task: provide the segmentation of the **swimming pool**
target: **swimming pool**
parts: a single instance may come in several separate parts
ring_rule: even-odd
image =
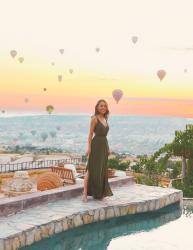
[[[163,208],[156,211],[130,215],[90,224],[58,234],[48,239],[45,239],[30,246],[20,249],[24,250],[91,250],[149,250],[193,250],[192,238],[193,226],[193,209],[186,207],[180,208],[179,203],[176,203]]]

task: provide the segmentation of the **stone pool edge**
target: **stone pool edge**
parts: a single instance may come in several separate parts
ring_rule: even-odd
[[[46,223],[39,225],[29,225],[29,227],[19,232],[15,233],[14,232],[5,238],[0,238],[0,250],[15,250],[25,246],[28,246],[43,239],[50,237],[55,234],[74,228],[99,221],[106,220],[111,218],[123,216],[131,214],[135,214],[145,212],[154,211],[166,206],[179,202],[181,207],[183,206],[183,192],[180,190],[174,189],[173,193],[166,195],[164,195],[157,199],[152,199],[143,201],[135,202],[126,202],[123,204],[118,204],[111,206],[105,205],[101,208],[91,209],[80,212],[75,213],[66,216],[62,215]]]
[[[183,204],[186,206],[193,208],[193,198],[188,198],[184,197],[183,200]]]

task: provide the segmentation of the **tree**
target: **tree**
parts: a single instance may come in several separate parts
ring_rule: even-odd
[[[177,156],[182,158],[182,179],[184,179],[186,175],[187,165],[187,159],[189,159],[193,158],[193,125],[191,124],[187,124],[186,127],[185,131],[175,131],[175,136],[174,140],[170,143],[167,144],[154,154],[152,157],[154,160],[160,156],[161,154],[165,153],[167,158],[169,159],[169,157],[173,156]]]

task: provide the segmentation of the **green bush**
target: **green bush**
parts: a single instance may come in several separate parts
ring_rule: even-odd
[[[190,181],[190,177],[185,177],[183,181],[181,180],[175,180],[172,182],[172,186],[175,188],[183,191],[183,196],[189,198],[193,198],[193,188],[192,177]]]
[[[143,171],[143,170],[142,166],[138,163],[136,163],[136,164],[131,166],[131,168],[134,172],[138,173],[142,173]]]
[[[119,163],[118,168],[119,170],[126,171],[126,170],[128,167],[130,163],[130,161],[126,162],[123,162]]]
[[[157,177],[153,175],[147,176],[148,175],[143,175],[141,176],[137,176],[136,179],[136,183],[146,185],[153,186],[157,186],[159,185],[159,181]]]
[[[113,169],[118,169],[119,164],[119,160],[116,158],[112,159],[108,159],[108,166]]]
[[[182,180],[175,180],[172,182],[172,186],[183,191],[183,196],[189,198],[193,198],[193,159],[189,159],[187,162],[187,166],[186,175],[184,179]]]
[[[168,162],[167,167],[171,168],[172,170],[172,172],[168,172],[168,177],[172,179],[174,179],[178,177],[181,173],[182,164],[181,161],[179,162]]]
[[[119,162],[121,161],[117,158],[113,158],[115,159],[110,159],[108,160],[108,164],[109,168],[115,169],[118,170],[125,171],[128,167],[130,163],[130,161],[123,162]]]

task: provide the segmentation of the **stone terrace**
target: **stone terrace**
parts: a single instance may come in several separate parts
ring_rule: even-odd
[[[182,208],[183,198],[183,194],[181,190],[170,188],[163,188],[132,183],[131,185],[126,184],[119,186],[113,186],[112,188],[114,196],[108,198],[104,201],[94,200],[90,197],[87,203],[83,203],[80,196],[69,199],[61,200],[40,205],[33,208],[30,208],[13,215],[6,217],[0,217],[0,250],[13,250],[21,248],[19,247],[30,245],[42,239],[66,230],[98,221],[131,214],[156,210],[168,205],[178,202]]]

